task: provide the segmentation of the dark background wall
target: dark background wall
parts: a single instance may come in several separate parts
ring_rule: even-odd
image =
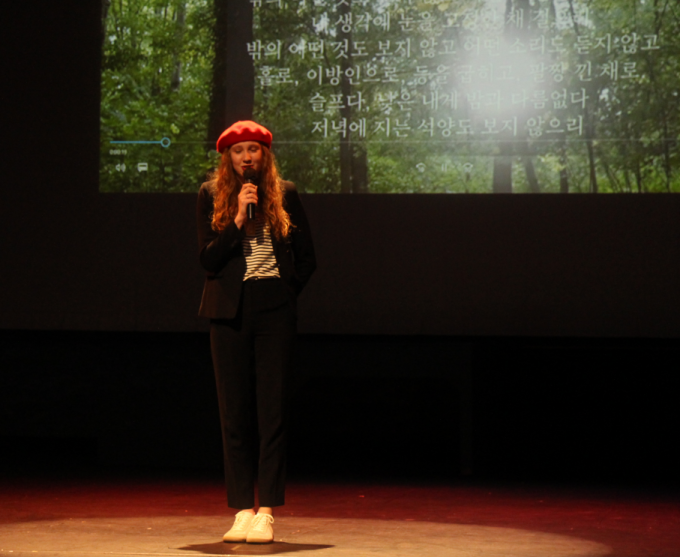
[[[669,470],[678,463],[665,452],[667,437],[679,422],[669,386],[677,374],[680,256],[680,196],[571,196],[308,195],[303,198],[315,236],[320,268],[301,299],[302,365],[298,421],[304,425],[298,444],[319,438],[309,419],[323,410],[321,422],[341,437],[356,426],[340,408],[360,408],[359,416],[372,423],[383,409],[395,420],[382,422],[385,451],[430,425],[431,439],[416,443],[429,462],[437,462],[437,433],[459,445],[459,372],[462,368],[474,376],[476,470],[585,470],[617,465],[619,470]],[[115,464],[168,463],[167,454],[176,465],[214,463],[215,421],[204,324],[195,317],[203,279],[196,259],[193,195],[100,195],[98,191],[99,5],[70,1],[11,3],[2,9],[2,159],[0,211],[0,321],[3,355],[3,410],[0,435],[19,462],[39,440],[50,439],[56,455],[68,440],[91,449],[67,451]],[[187,423],[182,439],[202,439],[187,432],[213,428],[204,443],[194,442],[192,450],[172,451],[172,424]],[[336,392],[335,406],[316,407],[324,392]],[[387,357],[407,348],[409,356],[396,361]],[[450,356],[463,345],[469,359]],[[444,461],[457,461],[457,448]]]
[[[304,199],[318,248],[319,270],[302,298],[300,331],[317,334],[386,334],[677,337],[680,308],[680,196],[668,195],[306,195]],[[13,3],[3,12],[3,86],[2,259],[5,263],[0,292],[0,327],[13,328],[100,330],[193,331],[205,328],[195,315],[203,280],[195,252],[194,195],[101,195],[97,193],[100,30],[98,3],[58,2]]]
[[[462,339],[440,336],[387,336],[301,335],[296,369],[289,471],[297,476],[457,480],[465,470],[478,478],[610,482],[631,485],[677,483],[677,434],[680,418],[677,401],[677,365],[680,347],[676,341],[646,341],[504,338]],[[221,464],[219,421],[207,333],[1,331],[0,336],[0,471],[53,472],[103,468],[112,469],[181,470],[219,473]]]

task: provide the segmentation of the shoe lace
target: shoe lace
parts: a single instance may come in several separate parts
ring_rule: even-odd
[[[244,511],[239,511],[235,516],[235,518],[234,527],[237,528],[245,521],[249,519],[249,514],[252,514]]]
[[[268,525],[274,523],[274,519],[272,516],[265,514],[259,514],[255,516],[255,518],[251,526],[251,531],[264,532]]]

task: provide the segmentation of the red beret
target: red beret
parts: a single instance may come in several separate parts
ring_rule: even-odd
[[[271,149],[272,135],[269,130],[253,121],[245,120],[247,121],[238,121],[224,131],[220,136],[216,145],[218,152],[223,152],[227,147],[243,141],[257,141],[262,143]]]

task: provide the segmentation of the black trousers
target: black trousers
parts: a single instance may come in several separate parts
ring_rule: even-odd
[[[240,509],[252,508],[255,502],[254,489],[257,478],[259,506],[271,507],[283,505],[285,501],[287,407],[291,362],[296,330],[296,317],[280,279],[262,279],[244,281],[238,315],[232,320],[212,320],[210,334],[212,356],[217,386],[223,441],[226,486],[229,507]]]

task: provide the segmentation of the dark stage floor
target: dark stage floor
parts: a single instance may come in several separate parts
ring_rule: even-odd
[[[680,553],[680,507],[677,492],[666,492],[661,488],[637,489],[628,488],[484,483],[437,484],[384,482],[296,481],[289,486],[288,504],[276,513],[275,543],[267,546],[221,543],[221,537],[230,522],[222,485],[218,478],[122,477],[84,475],[78,478],[4,478],[0,486],[0,555],[92,556],[105,555],[171,555],[214,554],[251,555],[274,554],[334,556],[377,556],[591,557],[608,555],[614,557],[677,557]]]

